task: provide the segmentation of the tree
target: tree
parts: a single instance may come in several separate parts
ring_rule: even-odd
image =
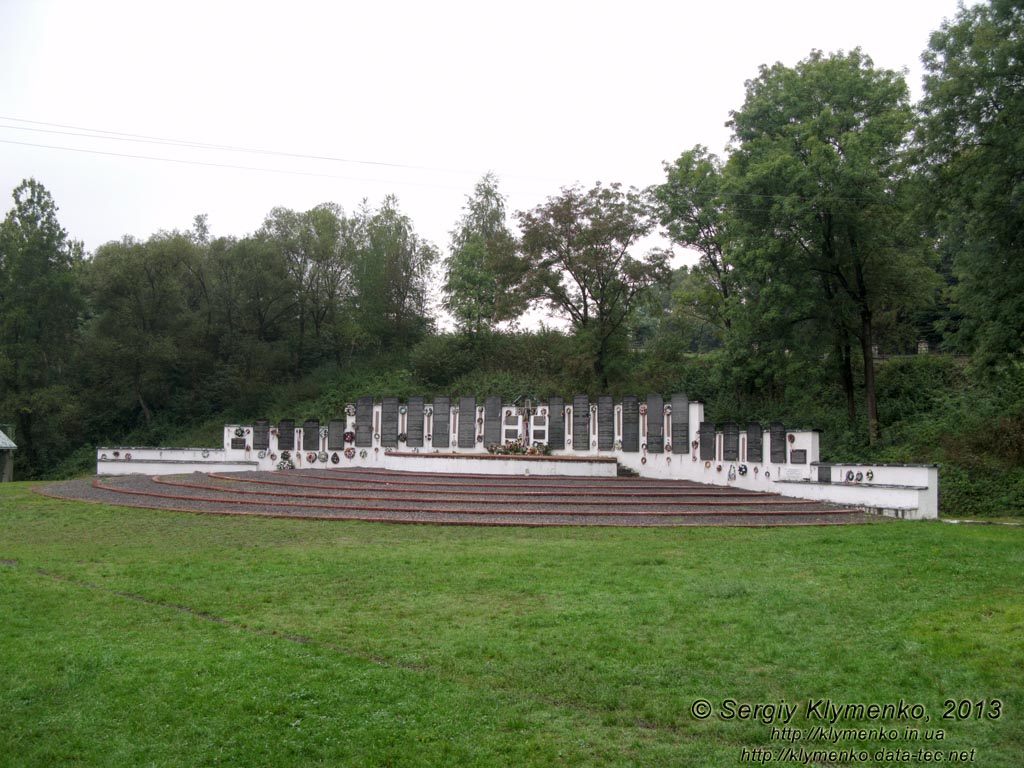
[[[953,273],[958,283],[953,295],[963,316],[960,323],[961,341],[974,352],[978,361],[991,365],[1024,358],[1024,132],[1024,11],[1019,0],[992,0],[967,8],[962,6],[956,17],[933,34],[923,60],[926,70],[921,126],[917,136],[923,160],[937,198],[939,230],[946,248],[953,250]]]
[[[673,164],[665,164],[667,182],[653,189],[653,194],[659,205],[659,216],[672,241],[679,246],[696,251],[699,260],[688,273],[680,299],[696,318],[716,326],[720,333],[728,332],[731,324],[730,316],[736,293],[734,267],[729,258],[726,198],[722,195],[724,180],[721,160],[699,145],[683,153]]]
[[[372,212],[365,206],[359,214],[363,222],[363,238],[357,251],[354,275],[356,322],[366,342],[375,345],[378,349],[410,345],[419,340],[431,325],[428,309],[428,282],[432,268],[438,259],[437,247],[417,236],[410,218],[399,211],[397,197],[388,195],[378,210]]]
[[[470,333],[492,330],[497,323],[513,319],[523,312],[527,303],[524,294],[515,288],[522,278],[523,262],[517,257],[516,242],[506,223],[505,200],[498,190],[496,176],[489,172],[476,184],[473,195],[468,196],[462,217],[451,234],[450,255],[445,259],[444,308],[452,313],[459,328]]]
[[[20,450],[16,459],[29,474],[40,472],[59,457],[62,432],[76,428],[80,418],[70,382],[83,308],[75,278],[82,262],[82,244],[69,239],[57,218],[57,207],[47,189],[33,178],[22,182],[13,192],[14,205],[0,225],[0,415],[15,422]]]
[[[613,341],[624,327],[637,303],[652,285],[668,278],[667,254],[655,251],[638,260],[629,255],[629,249],[653,228],[649,206],[634,188],[624,192],[618,183],[607,187],[598,184],[586,192],[577,187],[564,188],[561,193],[531,211],[516,213],[522,234],[521,249],[526,262],[525,283],[528,296],[546,303],[551,310],[569,320],[578,335],[593,344],[593,369],[602,387],[607,386],[609,359]]]
[[[878,316],[926,298],[935,282],[927,245],[908,214],[904,152],[913,117],[903,76],[876,67],[860,50],[826,56],[816,51],[792,69],[779,64],[762,67],[757,78],[748,82],[744,107],[730,114],[734,148],[726,168],[737,258],[743,262],[746,284],[745,311],[765,311],[806,325],[805,337],[829,336],[852,414],[852,342],[858,346],[862,362],[869,440],[880,436],[874,368]]]

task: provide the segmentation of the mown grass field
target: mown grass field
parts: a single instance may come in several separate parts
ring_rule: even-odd
[[[974,750],[974,766],[1020,766],[1024,748],[1024,528],[912,523],[827,528],[626,530],[598,529],[491,529],[222,518],[61,502],[39,496],[22,483],[0,487],[0,766],[414,766],[457,765],[734,766],[768,748],[776,755],[790,744],[770,737],[784,723],[720,718],[724,702],[799,705],[789,727],[805,730],[830,723],[806,717],[807,702],[921,704],[929,720],[842,718],[837,727],[898,729],[896,742],[871,735],[831,744],[804,740],[796,749],[845,749],[870,754],[869,762],[821,758],[814,765],[905,765],[922,761],[876,757],[880,750],[935,751]],[[972,702],[967,719],[942,719],[947,700]],[[714,714],[701,721],[691,711],[698,699],[710,701]]]

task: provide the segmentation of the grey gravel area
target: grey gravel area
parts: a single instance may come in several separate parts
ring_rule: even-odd
[[[353,519],[392,522],[535,526],[548,525],[655,526],[714,525],[772,526],[878,522],[879,517],[829,505],[788,500],[780,506],[778,496],[766,495],[762,499],[777,506],[709,506],[691,498],[674,506],[663,498],[607,501],[600,489],[578,492],[573,503],[553,504],[540,498],[518,498],[506,488],[487,499],[450,499],[443,487],[422,492],[419,498],[396,496],[384,477],[378,476],[384,482],[347,488],[299,489],[255,483],[248,480],[289,478],[306,482],[316,470],[279,473],[238,473],[239,480],[223,480],[196,473],[155,479],[142,475],[99,478],[100,487],[95,487],[91,478],[44,485],[39,491],[49,496],[130,507],[218,514],[335,519]],[[486,488],[489,482],[504,484],[509,478],[475,478],[476,484],[460,482],[460,486]],[[734,500],[749,503],[749,493]],[[623,483],[608,484],[625,490]],[[650,481],[635,481],[640,485],[650,485]],[[341,472],[334,472],[335,484]]]

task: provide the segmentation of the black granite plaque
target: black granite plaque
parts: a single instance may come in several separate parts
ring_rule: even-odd
[[[723,439],[723,461],[739,461],[739,427],[737,423],[733,422],[727,422],[722,425]]]
[[[295,449],[295,431],[294,420],[288,419],[284,419],[279,422],[278,429],[278,450],[288,450],[290,451]]]
[[[763,460],[763,426],[759,423],[753,422],[748,424],[747,429],[747,461],[753,463],[761,463]]]
[[[574,451],[585,451],[590,449],[590,410],[588,397],[584,395],[577,395],[573,398],[572,427],[573,432],[572,447]]]
[[[664,402],[661,394],[648,394],[647,399],[647,416],[646,423],[647,433],[646,440],[648,453],[664,453]]]
[[[382,398],[381,419],[381,446],[386,447],[398,447],[399,443],[398,438],[399,414],[399,402],[397,397],[390,396]]]
[[[413,396],[408,399],[407,405],[406,426],[407,439],[406,444],[409,447],[423,447],[424,443],[424,397],[420,396]]]
[[[548,444],[550,449],[555,450],[561,450],[565,448],[565,427],[564,400],[560,397],[555,396],[550,398],[548,405],[549,424],[548,437]]]
[[[476,432],[477,426],[476,421],[477,417],[476,412],[476,401],[475,397],[468,397],[464,396],[459,398],[458,443],[458,447],[463,448],[473,448],[476,444]]]
[[[699,427],[700,459],[704,461],[712,461],[716,460],[716,432],[714,423],[705,421],[701,421]]]
[[[245,450],[246,446],[245,438],[232,438],[230,441],[230,446],[232,450]]]
[[[786,442],[786,430],[782,422],[772,422],[769,427],[770,435],[770,461],[773,463],[782,464],[786,463],[786,455],[787,451]]]
[[[346,446],[344,440],[344,436],[346,421],[339,419],[331,419],[328,424],[328,450],[335,451],[344,450]]]
[[[686,395],[677,393],[672,396],[671,435],[672,452],[676,454],[685,454],[690,452],[689,427],[689,402]]]
[[[807,464],[807,451],[804,449],[793,449],[791,452],[790,462],[794,464]]]
[[[358,399],[356,405],[355,445],[359,447],[371,447],[373,444],[373,396],[366,396]]]
[[[259,419],[255,421],[253,429],[253,446],[254,450],[269,450],[270,446],[269,435],[269,420],[265,419]]]
[[[320,452],[320,441],[319,434],[320,424],[319,420],[306,420],[303,424],[302,451]]]
[[[622,405],[622,450],[626,452],[638,452],[640,448],[639,419],[639,402],[637,397],[632,395],[623,396]]]
[[[433,399],[432,434],[432,447],[446,448],[450,446],[451,416],[450,412],[451,402],[449,397],[440,396]]]
[[[614,402],[611,396],[603,395],[598,397],[598,410],[597,414],[598,428],[598,449],[606,451],[614,449],[615,421]]]
[[[488,396],[485,400],[484,411],[484,445],[498,444],[502,443],[503,415],[501,398],[497,396]]]
[[[831,465],[825,464],[819,464],[817,467],[817,481],[820,483],[831,483]]]

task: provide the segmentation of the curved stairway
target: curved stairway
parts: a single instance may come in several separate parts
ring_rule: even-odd
[[[878,520],[860,510],[738,489],[680,481],[633,478],[523,477],[429,473],[410,473],[368,469],[307,469],[276,472],[201,473],[156,477],[132,475],[53,483],[40,489],[45,495],[125,506],[216,514],[474,525],[567,526],[583,525],[624,526],[735,525],[752,526],[854,523]]]

